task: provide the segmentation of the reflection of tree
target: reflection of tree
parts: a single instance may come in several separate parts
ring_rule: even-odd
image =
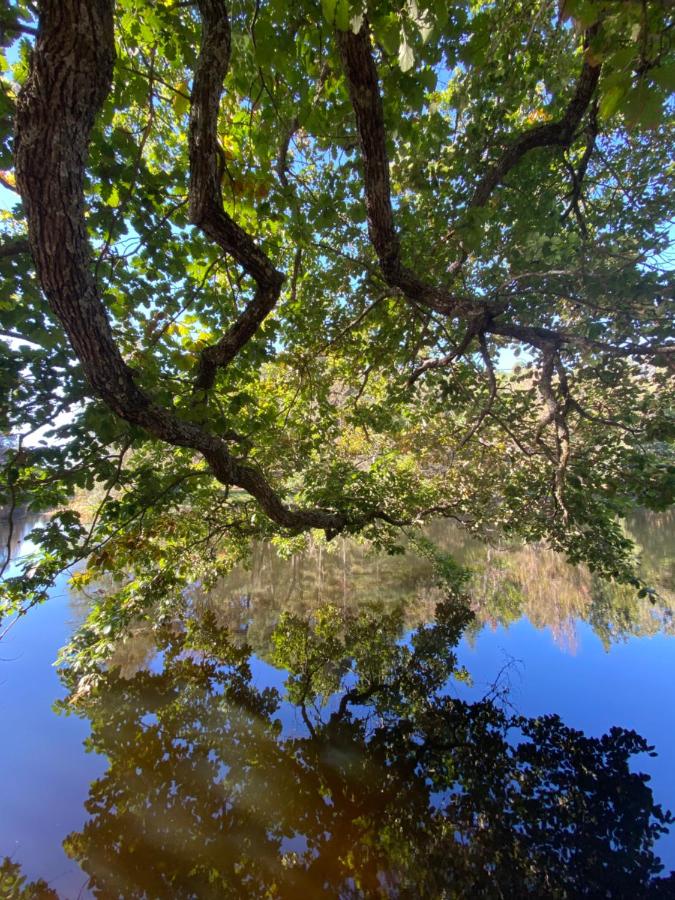
[[[675,634],[675,587],[669,576],[668,539],[672,544],[673,518],[668,515],[642,515],[631,520],[630,532],[639,545],[659,547],[649,558],[643,551],[645,577],[658,588],[658,597],[639,598],[634,587],[596,578],[586,568],[569,566],[561,555],[540,546],[507,545],[487,546],[444,522],[428,525],[432,545],[472,572],[468,587],[475,619],[470,631],[477,632],[485,625],[506,625],[526,616],[537,628],[549,628],[560,645],[575,646],[577,621],[587,621],[606,645],[633,635]],[[197,610],[213,612],[218,624],[243,638],[256,654],[266,659],[270,653],[271,637],[284,609],[305,617],[327,602],[344,609],[358,610],[365,597],[378,600],[385,608],[403,608],[408,629],[428,620],[442,595],[438,572],[431,560],[414,550],[398,556],[379,556],[362,543],[341,538],[328,545],[307,540],[304,550],[287,559],[277,554],[272,543],[255,544],[249,568],[238,566],[207,592],[197,582],[184,594]],[[115,661],[129,671],[143,657],[144,627],[152,632],[151,626],[137,623],[115,652]],[[87,591],[102,594],[119,586],[112,579],[101,581]],[[73,608],[77,620],[82,619],[82,610]],[[84,594],[84,606],[88,607],[89,597]]]
[[[675,542],[673,538],[675,531],[675,509],[672,508],[656,515],[646,510],[639,510],[631,515],[628,527],[629,534],[636,544],[639,552],[644,577],[661,589],[675,592]]]
[[[653,896],[671,882],[655,879],[660,867],[651,847],[669,819],[653,801],[646,777],[629,772],[630,756],[649,749],[639,735],[616,728],[602,738],[587,738],[551,715],[532,720],[509,714],[493,695],[469,704],[448,694],[448,677],[460,677],[453,650],[470,616],[454,600],[440,604],[435,621],[400,641],[401,617],[380,611],[352,616],[333,607],[324,609],[310,623],[294,615],[284,615],[274,635],[274,657],[290,671],[287,689],[305,724],[301,732],[284,730],[278,717],[285,707],[276,691],[253,687],[247,650],[237,647],[211,616],[163,634],[160,672],[143,670],[127,681],[116,671],[72,681],[71,705],[91,720],[90,748],[109,757],[109,771],[93,784],[87,806],[91,817],[81,831],[66,838],[66,850],[88,873],[95,896],[107,898],[312,897],[494,897]]]
[[[522,547],[493,553],[481,564],[474,582],[474,606],[478,619],[491,624],[507,625],[525,615],[537,628],[550,628],[559,644],[574,648],[577,621],[587,621],[606,646],[626,637],[652,635],[660,632],[674,633],[673,613],[675,598],[671,591],[663,590],[655,602],[645,597],[641,598],[633,586],[611,582],[593,575],[583,568],[574,568],[566,564],[561,556],[542,548]]]
[[[0,510],[0,566],[4,565],[8,558],[10,562],[16,560],[21,543],[39,519],[33,516],[26,516],[25,511],[21,509],[15,510],[5,508]]]
[[[28,883],[26,877],[22,875],[20,865],[7,858],[0,862],[0,899],[5,900],[59,900],[57,893],[42,879]]]
[[[509,624],[525,615],[538,628],[550,627],[560,644],[574,645],[576,620],[587,621],[606,644],[631,635],[647,635],[674,630],[675,586],[672,576],[673,517],[668,513],[657,515],[645,513],[633,515],[627,529],[640,550],[644,578],[659,589],[658,603],[637,596],[635,588],[594,577],[586,568],[569,566],[561,555],[542,547],[515,545],[488,547],[445,522],[432,523],[427,530],[435,545],[473,572],[469,588],[477,624]],[[311,545],[290,559],[279,558],[268,543],[255,546],[250,571],[237,566],[200,604],[214,611],[219,623],[243,634],[257,653],[267,655],[271,634],[284,608],[306,616],[324,602],[355,609],[364,597],[375,597],[392,607],[404,603],[409,627],[426,620],[440,596],[432,563],[412,552],[398,557],[378,557],[354,541],[339,540],[333,546]]]

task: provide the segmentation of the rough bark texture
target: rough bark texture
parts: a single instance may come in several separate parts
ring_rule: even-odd
[[[356,35],[351,30],[335,33],[355,115],[362,159],[368,221],[369,236],[377,255],[384,278],[389,286],[400,291],[410,300],[446,314],[458,314],[471,317],[484,311],[481,305],[444,289],[427,284],[414,273],[402,265],[400,242],[394,223],[383,107],[377,71],[372,54],[369,29],[365,24]]]
[[[190,186],[190,219],[226,253],[233,257],[255,281],[257,287],[253,299],[234,324],[220,340],[203,352],[195,386],[196,390],[207,390],[214,384],[217,368],[227,366],[251,338],[277,302],[284,278],[250,236],[224,211],[221,188],[222,168],[217,133],[219,106],[225,77],[229,68],[231,45],[231,35],[227,9],[222,0],[198,0],[203,25],[200,51],[194,75],[189,132]]]
[[[370,238],[378,257],[385,280],[391,287],[399,289],[411,301],[449,315],[458,316],[466,320],[468,340],[464,344],[465,351],[473,337],[487,333],[519,338],[538,347],[541,339],[530,330],[527,334],[515,325],[510,325],[508,335],[502,330],[498,318],[505,309],[505,304],[483,302],[459,296],[442,286],[430,286],[402,264],[399,240],[394,221],[386,144],[383,107],[377,70],[373,57],[368,24],[364,24],[356,35],[350,30],[337,33],[337,41],[356,121],[362,159]],[[530,150],[539,147],[570,144],[592,98],[599,77],[600,67],[585,63],[573,97],[560,121],[531,129],[515,140],[498,161],[485,173],[469,203],[470,207],[483,206],[497,186]],[[467,259],[463,254],[448,274],[455,275]]]
[[[352,524],[347,516],[330,510],[291,508],[282,502],[260,471],[232,456],[225,441],[155,403],[135,382],[116,345],[94,277],[85,220],[84,177],[90,135],[94,120],[110,90],[114,57],[113,0],[41,0],[40,23],[30,74],[18,102],[15,151],[17,183],[26,208],[30,244],[40,284],[52,309],[63,326],[93,391],[120,417],[147,430],[153,436],[172,445],[192,448],[206,459],[215,477],[225,484],[237,485],[252,495],[272,520],[290,529],[322,528],[332,535]],[[203,2],[206,54],[200,61],[205,81],[195,84],[196,108],[193,114],[193,162],[197,169],[192,188],[193,215],[204,228],[218,228],[218,238],[227,235],[228,252],[250,267],[251,275],[280,285],[280,278],[248,236],[221,213],[214,226],[209,215],[219,212],[208,192],[215,189],[212,150],[208,142],[213,123],[212,104],[217,104],[225,61],[218,62],[211,40],[223,46],[223,27],[214,38],[208,32],[219,9],[226,10],[218,0]],[[222,66],[215,74],[207,71],[213,64]]]

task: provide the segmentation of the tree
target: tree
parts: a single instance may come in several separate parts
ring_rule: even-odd
[[[21,873],[21,868],[19,864],[13,862],[8,858],[4,858],[0,864],[0,889],[2,889],[2,896],[12,900],[59,900],[57,893],[42,879],[34,882],[26,883],[26,878]]]
[[[513,4],[351,0],[150,2],[146,0],[19,0],[1,13],[5,44],[12,44],[12,75],[4,80],[3,111],[15,114],[12,174],[9,133],[4,133],[4,184],[21,195],[2,244],[4,430],[35,430],[68,413],[51,443],[8,453],[4,468],[7,497],[29,495],[34,508],[61,507],[78,486],[103,492],[92,524],[68,507],[37,534],[44,551],[40,565],[5,586],[5,610],[26,608],[62,566],[87,555],[92,571],[134,571],[137,595],[167,595],[189,579],[214,577],[224,556],[238,555],[250,534],[358,533],[391,545],[399,528],[436,515],[452,516],[478,532],[490,526],[549,543],[605,573],[635,579],[617,517],[636,504],[663,508],[673,497],[671,382],[673,355],[669,270],[673,58],[667,1],[521,0]]]
[[[155,630],[162,663],[142,668],[131,678],[100,666],[81,680],[78,670],[62,671],[71,695],[59,705],[91,720],[88,748],[107,757],[107,771],[91,785],[84,828],[67,836],[63,846],[89,876],[88,888],[98,897],[461,897],[668,897],[675,876],[658,878],[663,867],[652,847],[673,817],[654,802],[647,776],[631,771],[631,755],[653,750],[637,733],[614,727],[602,737],[589,737],[549,715],[532,719],[507,713],[498,690],[472,704],[454,697],[447,680],[464,677],[453,651],[470,616],[458,595],[439,603],[435,620],[401,640],[402,616],[372,607],[354,616],[329,606],[317,611],[312,621],[286,614],[274,632],[273,662],[288,669],[284,712],[279,691],[252,685],[249,648],[237,646],[211,613],[199,618],[189,609],[183,623]]]

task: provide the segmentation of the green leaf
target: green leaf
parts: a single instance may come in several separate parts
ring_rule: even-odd
[[[329,24],[333,25],[334,23],[337,0],[321,0],[322,11],[325,19]]]
[[[415,60],[413,48],[408,42],[405,32],[403,30],[401,43],[398,52],[398,60],[399,66],[402,72],[408,72],[414,65]]]
[[[400,34],[400,23],[397,17],[393,13],[375,20],[373,24],[374,35],[387,54],[393,56],[397,54],[399,46]]]
[[[342,31],[346,31],[350,29],[350,20],[351,20],[349,0],[338,0],[335,10],[335,26]]]
[[[658,67],[650,71],[649,75],[658,85],[666,91],[671,92],[675,91],[675,62]]]
[[[602,95],[598,111],[601,119],[609,119],[617,112],[621,104],[629,89],[629,86],[616,85],[606,90]]]
[[[627,124],[632,127],[639,126],[650,128],[658,126],[661,122],[663,117],[663,96],[661,91],[650,86],[644,78],[630,91],[622,108]]]
[[[600,8],[587,0],[565,0],[562,11],[563,17],[572,17],[582,28],[587,29],[597,22],[600,16]]]

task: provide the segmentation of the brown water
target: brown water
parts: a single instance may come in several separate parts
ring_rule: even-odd
[[[237,570],[208,597],[195,588],[184,623],[166,628],[141,627],[116,653],[116,669],[92,680],[58,679],[50,663],[85,609],[61,581],[48,603],[11,632],[0,654],[1,771],[0,854],[13,858],[0,877],[0,898],[21,896],[14,880],[18,869],[34,883],[25,896],[96,897],[350,897],[601,896],[673,895],[657,877],[655,855],[675,866],[672,837],[659,837],[655,801],[675,808],[673,709],[668,690],[675,674],[673,631],[673,517],[642,516],[630,524],[642,549],[645,574],[660,590],[659,604],[638,600],[629,589],[608,586],[541,549],[485,548],[440,525],[433,537],[474,570],[469,612],[437,587],[430,562],[412,556],[378,557],[352,542],[312,547],[290,560],[281,560],[270,546],[257,547],[249,570]],[[613,725],[634,729],[656,745],[659,757],[649,757],[637,737],[617,732],[601,740]],[[653,776],[648,785],[634,775],[639,770]]]

